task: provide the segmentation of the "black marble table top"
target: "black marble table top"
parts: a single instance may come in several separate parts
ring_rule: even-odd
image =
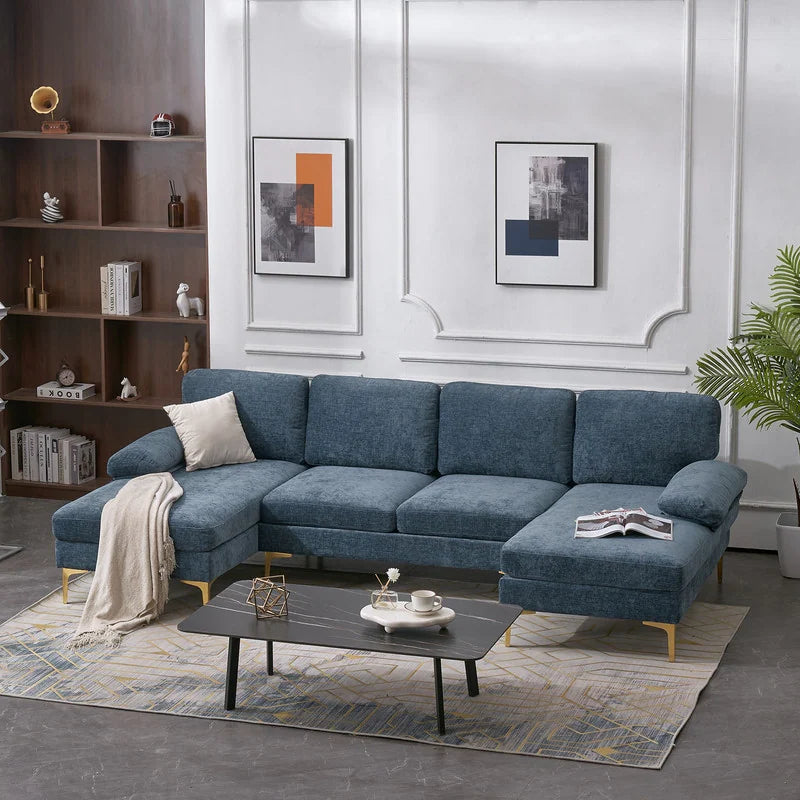
[[[377,624],[361,619],[360,610],[371,601],[369,591],[294,584],[289,585],[288,616],[271,619],[256,619],[253,604],[246,603],[252,582],[238,581],[230,586],[180,623],[178,629],[184,632],[240,638],[459,660],[482,659],[522,611],[521,607],[492,601],[472,600],[444,597],[444,604],[454,610],[457,616],[445,629],[434,628],[396,631],[390,634]]]

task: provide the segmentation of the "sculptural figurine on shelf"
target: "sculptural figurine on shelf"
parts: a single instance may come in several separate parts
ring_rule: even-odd
[[[180,283],[177,290],[177,294],[176,303],[180,316],[186,318],[190,316],[191,310],[195,310],[198,317],[204,316],[204,303],[202,299],[198,297],[188,297],[189,286],[185,283]]]
[[[190,343],[188,337],[184,335],[184,343],[182,355],[180,362],[175,372],[181,372],[185,375],[189,370],[188,361],[190,347]]]
[[[56,223],[64,219],[64,216],[60,209],[60,201],[58,197],[50,195],[48,191],[43,194],[44,207],[40,209],[42,220],[47,223]]]
[[[121,384],[122,388],[120,396],[117,397],[118,400],[132,400],[138,398],[139,396],[136,386],[132,385],[127,377],[123,377]]]

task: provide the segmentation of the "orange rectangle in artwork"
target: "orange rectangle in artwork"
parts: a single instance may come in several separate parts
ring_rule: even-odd
[[[296,153],[296,181],[297,185],[308,184],[314,184],[314,226],[319,227],[333,227],[332,154],[328,153]]]

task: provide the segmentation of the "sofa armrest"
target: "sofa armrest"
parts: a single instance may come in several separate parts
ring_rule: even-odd
[[[108,474],[114,479],[137,476],[157,472],[170,472],[184,463],[184,450],[173,426],[169,426],[149,433],[125,447],[110,457],[107,466]]]
[[[741,494],[747,482],[747,473],[737,466],[717,461],[705,460],[691,463],[675,474],[660,496],[658,502],[660,509],[665,513],[694,521],[711,528],[717,527],[723,520],[731,507]]]

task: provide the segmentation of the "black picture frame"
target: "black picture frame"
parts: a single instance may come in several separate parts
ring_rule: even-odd
[[[332,279],[349,279],[352,274],[351,258],[352,254],[351,207],[352,203],[351,190],[351,155],[352,139],[336,137],[319,137],[251,136],[250,168],[251,226],[249,247],[252,273],[258,276],[269,276],[276,275],[296,277],[314,277]],[[256,240],[260,225],[260,216],[256,199],[256,186],[259,181],[257,173],[257,144],[261,141],[290,142],[304,141],[342,144],[343,172],[343,182],[342,186],[344,195],[343,206],[343,268],[340,274],[331,274],[307,269],[303,271],[292,271],[288,270],[270,271],[258,268],[259,263]]]
[[[597,181],[598,169],[597,162],[598,142],[554,142],[501,140],[495,142],[495,284],[502,286],[519,286],[592,289],[597,287],[598,238],[597,233],[598,214],[597,203]],[[587,216],[591,223],[591,246],[587,249],[591,259],[591,269],[587,271],[587,279],[579,282],[536,281],[501,280],[500,237],[501,208],[499,167],[500,151],[503,146],[525,147],[533,150],[528,156],[536,156],[535,148],[590,148],[590,163],[587,168],[587,173],[591,177],[590,186],[587,190],[591,211],[587,210]],[[511,258],[536,258],[541,256],[518,256],[512,255]],[[509,221],[503,216],[503,223]]]

